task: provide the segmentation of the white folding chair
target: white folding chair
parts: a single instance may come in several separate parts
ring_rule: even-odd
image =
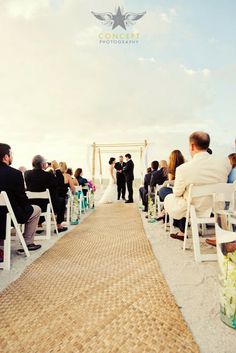
[[[86,200],[86,206],[85,210],[88,210],[89,206],[89,195],[90,191],[88,186],[84,186],[83,188],[82,186],[82,190],[87,190],[87,192],[86,197],[84,194],[83,197],[84,195],[84,200]]]
[[[26,256],[29,257],[30,255],[29,251],[25,242],[23,235],[21,231],[20,226],[17,221],[11,205],[8,197],[6,192],[2,191],[0,194],[0,206],[4,206],[6,207],[8,212],[6,216],[6,231],[4,243],[4,261],[0,264],[0,268],[2,268],[6,270],[10,270],[11,258],[11,221],[16,231],[16,235],[17,235],[22,246]]]
[[[161,212],[164,208],[164,201],[160,201],[160,197],[157,193],[162,187],[166,187],[173,188],[173,182],[168,183],[166,182],[162,185],[157,185],[156,188],[156,200],[158,213],[162,213]],[[164,225],[164,229],[166,233],[167,229],[167,227],[168,221],[167,223],[168,218],[168,214],[165,210]],[[169,223],[170,227],[169,231],[170,235],[173,231],[173,218],[169,216]]]
[[[46,191],[41,192],[37,192],[27,191],[26,193],[29,199],[41,199],[48,200],[47,208],[45,212],[41,212],[41,216],[45,217],[46,223],[46,235],[37,235],[36,233],[36,239],[44,240],[45,239],[50,239],[51,235],[51,220],[52,218],[55,228],[56,233],[58,236],[58,232],[56,220],[51,199],[49,190],[47,188]]]
[[[158,194],[158,191],[161,189],[162,185],[157,185],[152,189],[154,189],[155,197],[154,201],[156,206],[156,211],[157,209],[158,214],[160,214],[164,206],[164,202],[160,201],[160,198]]]
[[[68,197],[66,207],[66,223],[68,227],[70,224],[72,211],[73,203],[73,199],[74,197],[72,192],[70,188],[69,187],[67,194]]]
[[[199,262],[204,261],[215,261],[217,258],[216,254],[201,254],[199,232],[199,225],[214,224],[215,226],[215,217],[198,217],[195,207],[192,202],[193,198],[197,198],[212,197],[212,211],[214,211],[214,206],[216,199],[225,202],[232,202],[234,194],[234,188],[233,184],[221,183],[216,184],[200,185],[190,185],[187,203],[186,222],[184,238],[183,250],[187,249],[186,248],[187,239],[188,223],[191,222],[192,237],[194,252],[195,261]]]
[[[84,195],[82,190],[83,190],[82,186],[76,186],[76,192],[80,192],[79,201],[78,199],[79,203],[79,214],[81,217],[82,211],[82,207]]]

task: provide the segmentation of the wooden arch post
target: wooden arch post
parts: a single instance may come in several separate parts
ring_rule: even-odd
[[[95,178],[95,174],[96,158],[96,143],[94,142],[92,146],[93,150],[92,155],[92,180],[94,184]]]

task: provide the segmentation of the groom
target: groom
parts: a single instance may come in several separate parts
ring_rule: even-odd
[[[123,169],[123,173],[124,171],[127,186],[129,195],[128,196],[128,201],[127,199],[126,203],[133,203],[133,190],[134,170],[134,164],[129,153],[128,152],[125,156],[126,160],[126,164],[124,168]]]

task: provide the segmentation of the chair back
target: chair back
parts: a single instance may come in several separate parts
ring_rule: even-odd
[[[0,206],[6,206],[5,200],[3,195],[1,191],[0,196]]]
[[[50,195],[49,191],[47,188],[46,190],[42,192],[38,192],[26,191],[27,197],[30,199],[49,199]]]
[[[8,197],[7,193],[4,191],[3,190],[0,194],[0,206],[6,206],[7,210],[9,213],[11,218],[14,225],[14,226],[18,228],[18,224],[13,210]]]
[[[197,185],[191,184],[190,187],[189,193],[191,196],[191,198],[199,197],[210,196],[214,194],[224,194],[225,198],[224,201],[230,201],[232,197],[232,195],[234,191],[234,186],[233,184],[225,183],[215,183],[217,184]]]
[[[188,200],[187,202],[189,207],[193,198],[203,197],[207,197],[211,196],[212,198],[212,206],[215,201],[232,202],[233,204],[234,197],[234,193],[236,189],[235,185],[234,184],[224,183],[218,183],[214,184],[198,185],[191,184],[189,190]]]

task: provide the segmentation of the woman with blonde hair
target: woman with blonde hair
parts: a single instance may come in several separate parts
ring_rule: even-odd
[[[63,190],[63,193],[67,194],[68,188],[70,188],[72,192],[75,192],[75,186],[72,178],[70,174],[67,173],[67,166],[66,162],[59,162],[59,169],[61,172],[64,178],[64,186],[61,182],[61,190]]]
[[[60,224],[64,221],[65,207],[66,209],[67,196],[68,188],[70,188],[72,192],[75,192],[75,186],[71,177],[67,172],[67,166],[65,162],[60,162],[59,164],[55,163],[54,166],[55,170],[55,174],[57,181],[57,185],[58,205],[57,220],[58,228],[58,232],[62,232],[66,230],[67,230],[67,228],[62,226],[62,224]]]

